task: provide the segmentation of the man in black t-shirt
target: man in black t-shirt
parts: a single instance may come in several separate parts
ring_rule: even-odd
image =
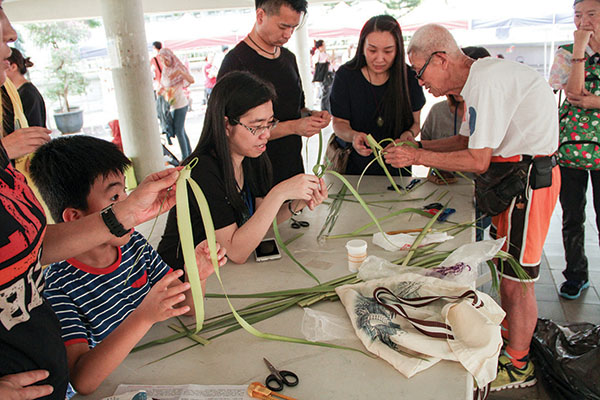
[[[251,72],[274,86],[277,96],[274,106],[274,117],[281,122],[272,130],[267,149],[273,168],[273,185],[304,171],[301,154],[302,146],[301,136],[310,137],[318,133],[329,124],[331,117],[327,111],[311,111],[305,108],[305,98],[295,57],[293,53],[282,47],[287,42],[307,11],[307,0],[256,0],[256,21],[252,30],[224,59],[218,74],[217,81],[229,72],[239,70]]]

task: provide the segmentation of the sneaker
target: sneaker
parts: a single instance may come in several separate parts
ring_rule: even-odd
[[[535,377],[535,370],[532,362],[528,361],[523,369],[516,368],[510,360],[510,358],[505,355],[500,355],[498,362],[498,371],[496,379],[491,384],[490,391],[499,391],[504,389],[517,388],[523,388],[533,386],[537,381]]]
[[[590,286],[588,280],[567,280],[561,285],[559,293],[561,297],[573,300],[579,298],[582,291]]]

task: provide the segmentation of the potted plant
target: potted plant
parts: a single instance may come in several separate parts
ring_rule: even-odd
[[[69,95],[76,95],[85,93],[89,82],[78,69],[78,62],[80,61],[79,42],[89,37],[90,22],[74,21],[62,21],[50,23],[28,24],[27,28],[34,43],[41,48],[48,48],[50,52],[50,64],[47,68],[48,82],[45,92],[48,98],[57,101],[60,107],[54,111],[54,117],[57,127],[63,134],[72,133],[80,131],[83,125],[83,110],[69,103]]]

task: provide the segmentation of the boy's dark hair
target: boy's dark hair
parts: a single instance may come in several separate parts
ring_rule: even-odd
[[[31,160],[30,173],[50,211],[53,219],[58,222],[63,222],[62,214],[65,209],[69,207],[85,211],[88,209],[87,198],[95,181],[99,176],[106,177],[112,173],[122,172],[132,163],[113,143],[100,139],[83,135],[56,138],[39,148]]]
[[[286,5],[288,6],[297,12],[302,14],[306,14],[307,10],[308,4],[307,0],[255,0],[256,9],[261,8],[269,15],[278,15],[282,5]]]
[[[159,41],[154,41],[152,44],[153,47],[157,50],[161,50],[162,48],[162,43]]]

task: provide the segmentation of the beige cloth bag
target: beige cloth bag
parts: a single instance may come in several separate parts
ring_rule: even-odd
[[[499,305],[488,295],[463,284],[411,273],[403,273],[395,276],[337,288],[337,293],[345,307],[357,335],[368,350],[387,361],[408,378],[434,365],[442,359],[460,362],[474,377],[479,388],[483,388],[496,377],[497,361],[502,344],[500,324],[506,314]]]

